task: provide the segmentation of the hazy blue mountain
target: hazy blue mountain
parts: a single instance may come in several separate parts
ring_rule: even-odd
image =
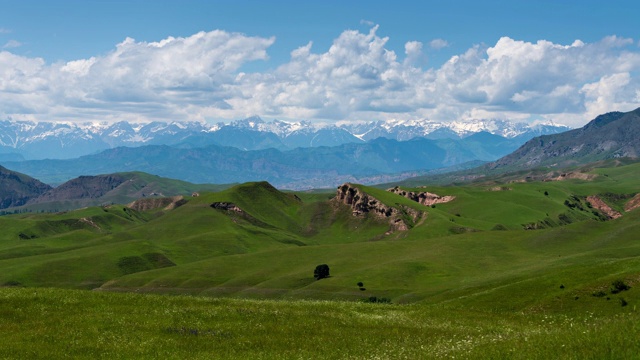
[[[244,151],[236,147],[213,145],[196,148],[172,147],[164,145],[150,145],[132,148],[122,147],[106,150],[98,154],[88,155],[75,159],[49,160],[35,160],[19,162],[5,162],[7,166],[50,183],[60,183],[81,175],[93,175],[129,171],[142,171],[157,175],[198,183],[227,183],[266,180],[277,186],[297,187],[311,183],[315,186],[332,186],[342,181],[345,176],[363,177],[412,171],[424,171],[457,165],[476,160],[493,160],[513,150],[514,146],[510,140],[490,134],[481,134],[460,140],[415,138],[409,141],[402,141],[380,138],[367,142],[349,143],[331,147],[309,147],[283,151],[272,149]],[[485,141],[489,136],[492,141]]]

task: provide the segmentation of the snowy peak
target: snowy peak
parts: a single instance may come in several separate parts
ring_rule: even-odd
[[[59,158],[72,158],[120,146],[164,145],[190,147],[216,145],[233,146],[246,150],[256,150],[272,147],[280,149],[291,149],[302,147],[335,146],[347,143],[359,143],[382,137],[399,141],[405,141],[420,137],[432,139],[461,139],[480,132],[485,132],[507,138],[525,141],[536,136],[568,131],[568,127],[548,123],[532,125],[501,120],[486,120],[456,121],[445,123],[425,119],[380,121],[334,124],[318,124],[302,120],[297,122],[276,120],[267,122],[256,115],[245,119],[212,125],[201,122],[157,122],[139,123],[122,121],[114,123],[96,122],[85,122],[81,123],[67,122],[0,121],[0,153],[16,153],[28,159]]]

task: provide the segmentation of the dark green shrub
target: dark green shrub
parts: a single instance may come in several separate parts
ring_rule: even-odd
[[[364,302],[373,303],[391,304],[391,299],[382,297],[381,298],[374,296],[372,296],[364,300]]]
[[[492,230],[497,231],[501,231],[508,230],[503,224],[496,224],[492,229]]]
[[[602,297],[606,296],[606,293],[605,292],[600,290],[601,291],[594,292],[592,295],[592,296],[597,297]]]
[[[151,268],[147,262],[141,257],[137,256],[126,256],[128,257],[123,257],[118,260],[117,264],[123,274],[130,274],[143,271],[150,270]]]
[[[363,282],[358,282],[357,285],[359,287],[363,287],[364,286]]]
[[[611,286],[611,292],[612,294],[616,294],[622,291],[625,291],[630,289],[630,285],[629,287],[623,280],[617,280],[613,282]]]
[[[317,281],[318,280],[330,277],[330,270],[328,265],[326,264],[320,264],[322,265],[317,265],[314,271],[314,277]]]
[[[627,306],[628,304],[628,303],[624,298],[620,298],[619,300],[622,307]]]

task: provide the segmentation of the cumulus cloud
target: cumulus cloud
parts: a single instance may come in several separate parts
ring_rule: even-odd
[[[378,26],[372,26],[368,32],[348,30],[338,36],[327,51],[315,52],[312,42],[292,50],[289,61],[270,70],[259,72],[242,72],[243,65],[252,61],[268,61],[268,48],[275,42],[275,38],[255,37],[221,31],[201,32],[188,37],[170,37],[157,42],[140,42],[128,37],[107,54],[61,63],[46,64],[44,60],[15,55],[7,50],[0,52],[0,116],[45,120],[175,120],[234,119],[255,114],[270,117],[319,120],[361,120],[427,118],[438,120],[456,120],[476,117],[522,119],[542,117],[577,126],[604,112],[616,110],[625,111],[637,107],[640,99],[640,51],[632,39],[611,36],[594,43],[587,43],[577,40],[567,45],[545,41],[529,42],[503,37],[492,46],[475,46],[451,58],[439,68],[421,69],[423,44],[416,41],[405,42],[403,58],[388,48],[389,38],[378,35]],[[437,39],[429,43],[430,48],[448,46],[445,40]]]
[[[433,39],[433,40],[429,42],[429,46],[433,49],[439,50],[440,49],[445,48],[449,46],[449,44],[446,40],[438,38],[439,39]]]

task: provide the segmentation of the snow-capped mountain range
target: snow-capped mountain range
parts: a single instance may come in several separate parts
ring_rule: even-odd
[[[402,141],[406,141],[418,137],[434,139],[460,139],[481,132],[486,132],[509,139],[517,139],[523,143],[532,137],[568,131],[569,127],[550,124],[532,126],[528,124],[499,120],[456,121],[448,123],[426,120],[362,122],[333,125],[319,125],[307,121],[291,122],[275,120],[266,122],[257,116],[228,123],[209,124],[202,122],[170,122],[130,123],[125,121],[114,123],[35,122],[6,120],[0,122],[0,161],[7,160],[73,158],[120,146],[135,147],[145,145],[167,145],[184,148],[193,148],[213,145],[230,146],[245,150],[256,150],[270,148],[284,150],[302,147],[336,146],[348,143],[361,143],[381,137]]]

